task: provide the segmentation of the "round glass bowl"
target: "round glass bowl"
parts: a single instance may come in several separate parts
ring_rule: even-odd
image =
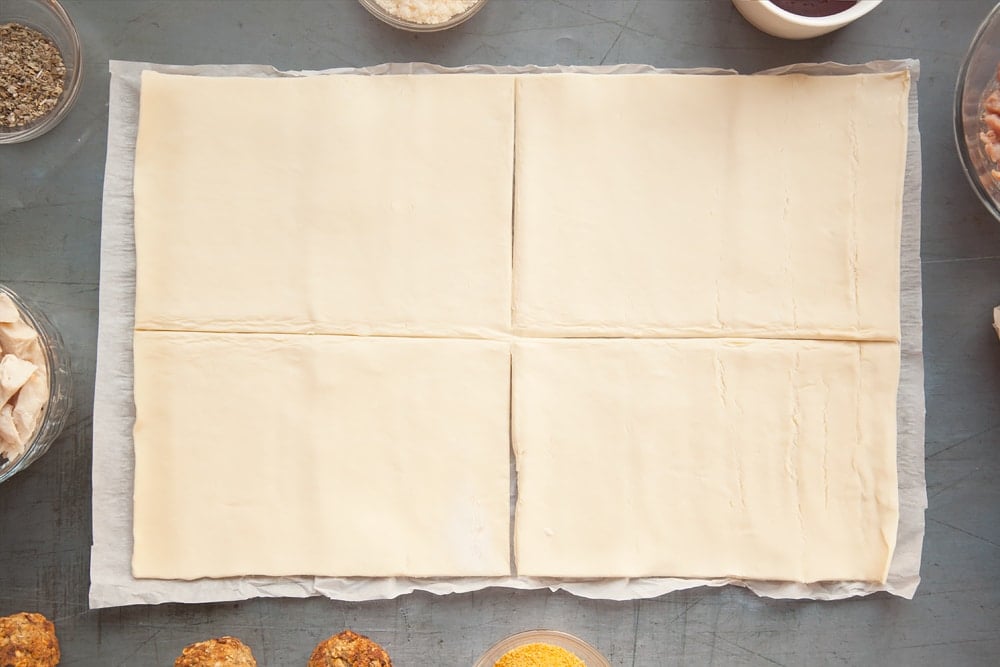
[[[38,333],[46,368],[49,390],[49,397],[35,432],[27,444],[22,455],[9,461],[0,456],[0,483],[26,468],[46,452],[65,426],[72,402],[72,378],[69,356],[60,335],[51,322],[35,305],[17,295],[9,288],[0,283],[0,293],[10,298],[20,312],[21,319]]]
[[[494,667],[495,663],[507,652],[524,645],[538,643],[553,645],[566,649],[575,655],[585,663],[586,667],[610,667],[610,662],[593,647],[579,638],[567,633],[553,630],[531,630],[512,635],[496,643],[479,658],[474,667]]]
[[[482,9],[488,0],[477,0],[469,8],[454,15],[445,21],[436,23],[420,23],[404,19],[386,10],[375,0],[359,0],[360,4],[376,17],[391,26],[404,30],[415,32],[434,32],[448,29],[456,26],[468,20]]]
[[[956,86],[954,113],[954,129],[957,148],[966,175],[977,196],[996,219],[1000,221],[1000,184],[990,173],[997,168],[989,159],[980,139],[980,133],[986,130],[982,119],[984,99],[1000,85],[997,79],[998,68],[1000,64],[1000,5],[997,5],[981,24],[961,65]]]
[[[81,85],[83,72],[82,63],[82,48],[78,33],[68,14],[56,0],[0,0],[0,25],[10,23],[23,25],[42,33],[52,41],[61,53],[66,69],[64,88],[54,108],[41,117],[22,126],[10,128],[0,126],[0,144],[9,144],[23,142],[41,136],[57,125],[71,109],[77,99]]]
[[[807,16],[783,9],[769,0],[733,0],[733,4],[746,20],[760,30],[773,36],[788,39],[806,39],[823,35],[843,27],[872,11],[883,0],[858,0],[854,5],[835,13],[823,16]]]

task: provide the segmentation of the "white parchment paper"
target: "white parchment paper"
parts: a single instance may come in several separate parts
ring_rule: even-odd
[[[620,600],[655,597],[676,590],[703,586],[742,585],[765,597],[837,599],[883,591],[911,599],[918,583],[927,499],[924,477],[924,413],[920,249],[920,202],[921,168],[916,85],[919,66],[916,60],[874,62],[848,66],[831,63],[794,65],[758,74],[777,75],[789,72],[830,75],[910,70],[913,82],[909,103],[909,136],[904,193],[901,262],[902,364],[898,395],[898,456],[900,515],[898,542],[885,585],[862,582],[834,582],[817,584],[711,579],[648,578],[571,581],[517,577],[432,579],[295,577],[245,577],[188,581],[136,579],[131,576],[134,418],[132,342],[135,277],[132,182],[141,72],[146,69],[189,75],[279,77],[324,75],[445,74],[453,73],[514,74],[569,72],[600,74],[736,74],[728,70],[706,69],[671,70],[642,65],[587,67],[508,67],[476,66],[445,68],[421,63],[387,64],[368,68],[286,72],[259,65],[178,66],[111,61],[108,151],[104,184],[98,346],[93,431],[93,535],[90,608],[170,602],[210,602],[262,597],[304,597],[318,595],[350,601],[392,598],[418,589],[439,594],[474,591],[492,586],[561,589],[583,597]]]

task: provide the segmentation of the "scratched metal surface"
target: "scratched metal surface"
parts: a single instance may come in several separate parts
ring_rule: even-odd
[[[1000,345],[988,324],[992,306],[1000,302],[1000,226],[979,207],[960,172],[950,129],[953,83],[966,44],[992,3],[988,0],[888,0],[870,16],[838,33],[799,44],[767,38],[745,23],[726,0],[493,0],[476,19],[449,33],[418,36],[394,31],[371,18],[354,0],[319,2],[215,0],[141,1],[65,0],[85,45],[86,79],[78,106],[54,132],[28,144],[0,147],[0,281],[39,302],[60,329],[74,358],[75,406],[66,431],[44,458],[0,488],[0,615],[34,609],[56,620],[66,666],[170,665],[184,644],[223,633],[239,635],[250,644],[263,666],[303,665],[316,641],[346,626],[371,635],[388,647],[398,665],[468,666],[490,643],[516,630],[552,626],[584,636],[610,657],[612,665],[989,664],[1000,657],[1000,429]],[[239,604],[147,606],[91,612],[86,607],[90,534],[90,449],[96,325],[101,192],[107,117],[108,58],[184,63],[269,63],[281,68],[319,68],[417,60],[445,64],[583,64],[640,62],[663,66],[716,66],[751,71],[798,61],[859,61],[913,56],[921,59],[920,108],[924,161],[923,234],[927,416],[927,478],[930,497],[922,585],[913,602],[883,596],[836,603],[775,602],[732,588],[688,591],[653,600],[622,603],[587,601],[563,594],[496,590],[446,597],[419,594],[360,605],[323,600],[257,600]]]

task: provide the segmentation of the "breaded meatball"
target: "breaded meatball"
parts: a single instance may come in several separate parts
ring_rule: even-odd
[[[349,630],[345,630],[319,643],[312,654],[307,667],[392,667],[391,659],[383,648],[378,644],[366,637]]]
[[[5,617],[0,617],[0,667],[52,667],[60,663],[60,648],[53,623],[41,614],[23,612]]]
[[[175,667],[257,667],[257,663],[249,647],[237,638],[226,636],[199,642],[186,646],[179,657],[175,661]]]

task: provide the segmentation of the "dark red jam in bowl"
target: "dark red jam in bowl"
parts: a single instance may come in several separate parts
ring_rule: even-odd
[[[845,11],[857,4],[857,0],[769,0],[775,5],[781,9],[797,15],[809,17],[821,17],[830,16]]]

